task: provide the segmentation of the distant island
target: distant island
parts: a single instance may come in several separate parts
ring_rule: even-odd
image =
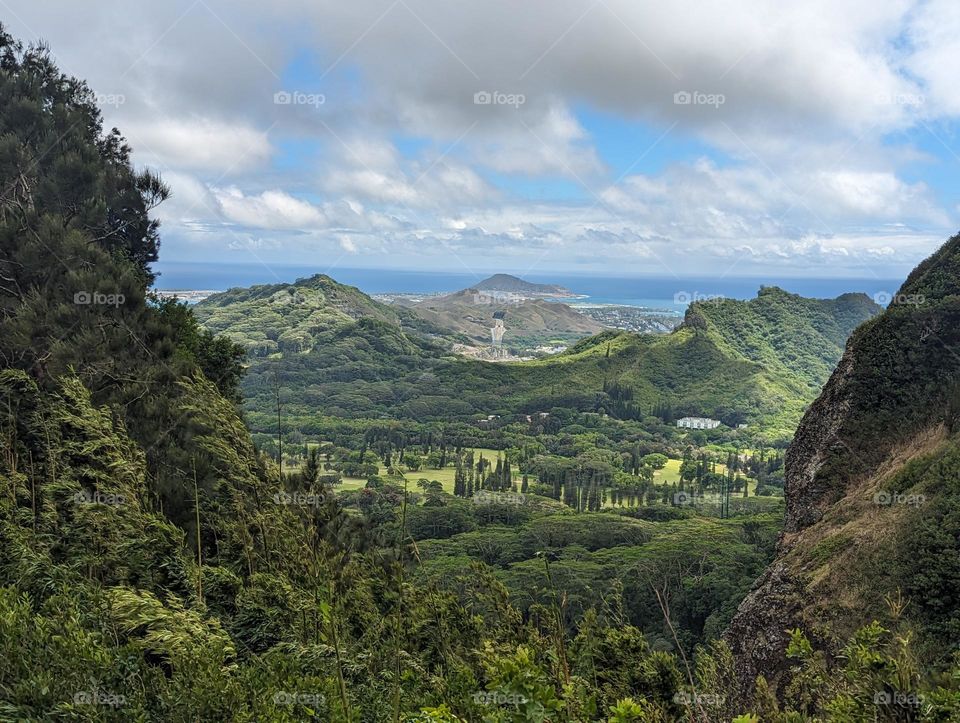
[[[571,297],[576,295],[567,288],[553,284],[539,284],[526,281],[518,277],[508,274],[498,273],[470,287],[480,291],[493,291],[543,296]]]

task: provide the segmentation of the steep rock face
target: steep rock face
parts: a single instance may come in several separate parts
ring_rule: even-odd
[[[841,438],[841,428],[851,406],[851,388],[849,381],[854,365],[854,350],[848,347],[820,396],[805,413],[794,439],[786,454],[785,492],[787,505],[785,523],[785,532],[794,533],[816,522],[821,518],[824,506],[831,501],[831,489],[823,483],[818,474],[827,458],[843,449],[844,443]]]
[[[835,649],[854,628],[870,621],[866,616],[882,617],[883,597],[913,587],[909,558],[899,567],[889,562],[904,554],[898,542],[922,521],[921,513],[904,505],[883,506],[876,502],[890,491],[933,499],[955,493],[956,482],[939,474],[918,474],[916,468],[928,469],[953,453],[949,430],[956,429],[960,395],[960,237],[956,236],[912,273],[883,314],[863,324],[854,332],[835,371],[817,399],[805,413],[786,456],[786,519],[776,558],[740,606],[725,636],[734,653],[739,683],[746,696],[760,674],[779,689],[789,662],[784,658],[790,629],[800,628],[826,649]],[[922,629],[922,615],[914,621]]]
[[[798,617],[803,606],[802,591],[790,573],[784,561],[778,559],[767,568],[751,592],[741,604],[726,633],[726,639],[735,653],[734,662],[738,686],[744,699],[749,696],[758,675],[763,675],[776,686],[778,679],[778,667],[788,641],[787,631]]]

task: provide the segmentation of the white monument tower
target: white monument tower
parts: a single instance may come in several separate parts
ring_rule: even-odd
[[[502,340],[506,330],[504,323],[505,311],[498,311],[493,313],[494,325],[490,330],[493,350],[497,356],[503,355],[502,346]]]

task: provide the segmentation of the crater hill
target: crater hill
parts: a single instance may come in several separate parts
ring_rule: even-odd
[[[559,285],[533,283],[509,274],[498,273],[491,276],[470,287],[482,291],[495,291],[534,295],[559,296],[573,296],[569,289]]]

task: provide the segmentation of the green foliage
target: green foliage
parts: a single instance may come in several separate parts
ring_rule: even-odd
[[[960,635],[960,612],[956,602],[960,596],[960,570],[955,562],[960,558],[960,499],[951,495],[937,497],[937,504],[927,504],[910,515],[910,522],[903,526],[896,548],[898,552],[894,577],[902,583],[904,593],[911,600],[912,612],[917,613],[925,628],[922,642],[933,656],[946,658],[950,651],[943,650],[939,642]],[[954,485],[958,482],[957,478],[939,477],[940,470],[932,470],[938,482]]]
[[[642,702],[639,703],[630,698],[624,698],[616,703],[610,710],[610,716],[607,723],[626,723],[656,721],[664,720]]]
[[[543,723],[565,707],[548,675],[538,664],[532,651],[527,646],[520,646],[511,654],[496,653],[490,646],[485,651],[484,664],[489,681],[486,694],[480,693],[480,699],[506,700],[508,705],[484,715],[484,720],[499,723],[522,723],[528,721]]]
[[[241,401],[240,386],[246,350],[225,336],[216,336],[208,329],[203,329],[189,307],[185,304],[178,303],[175,299],[166,299],[158,302],[157,306],[162,319],[169,324],[173,332],[173,338],[179,354],[195,362],[206,377],[214,382],[223,396],[237,403]]]

